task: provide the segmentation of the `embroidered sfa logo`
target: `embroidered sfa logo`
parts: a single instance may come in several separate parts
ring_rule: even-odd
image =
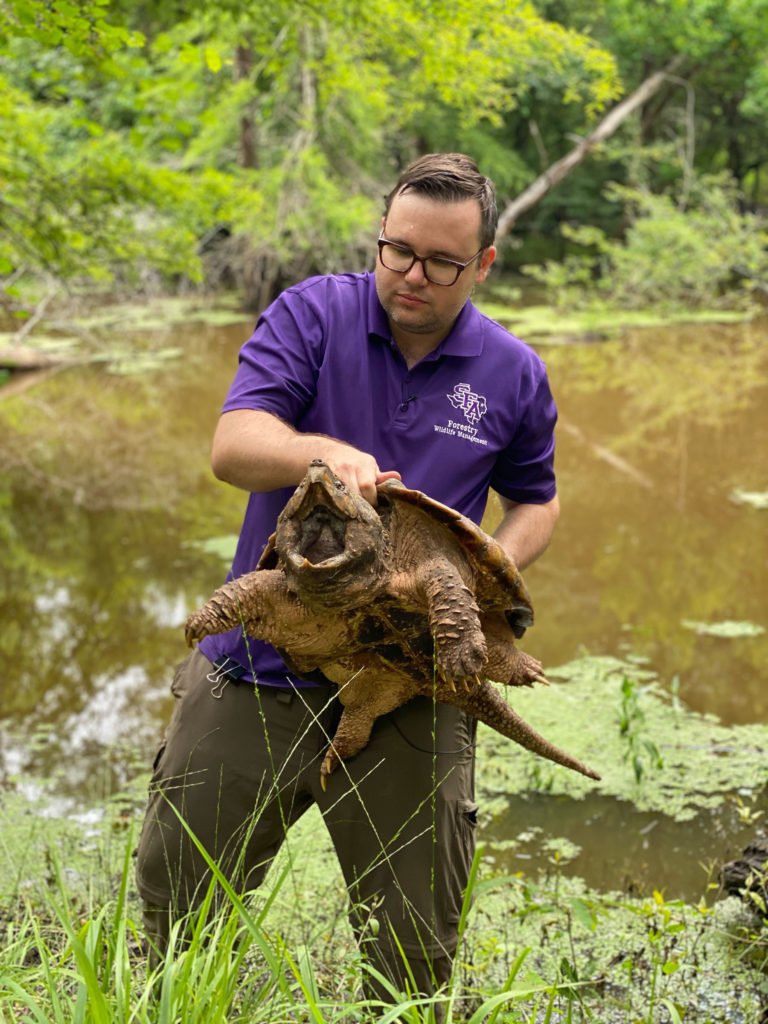
[[[480,420],[487,410],[487,406],[485,397],[472,392],[469,384],[460,383],[455,386],[453,393],[446,396],[454,408],[462,410],[465,418],[469,423],[474,424]]]

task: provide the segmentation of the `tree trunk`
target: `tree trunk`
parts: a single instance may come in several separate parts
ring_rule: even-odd
[[[574,168],[583,161],[595,146],[612,135],[626,118],[652,96],[676,70],[685,59],[684,55],[677,55],[666,67],[647,78],[633,93],[610,111],[593,132],[588,135],[567,155],[554,163],[517,197],[505,207],[500,217],[496,236],[498,241],[508,233],[520,217],[535,205]]]
[[[258,167],[258,160],[255,118],[255,104],[252,99],[244,106],[240,119],[240,162],[242,167],[252,169]],[[246,38],[243,42],[239,43],[236,48],[234,66],[234,76],[235,82],[250,78],[254,64],[251,40]]]

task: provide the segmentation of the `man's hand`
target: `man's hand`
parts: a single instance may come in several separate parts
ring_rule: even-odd
[[[217,478],[250,492],[263,492],[298,484],[304,476],[311,460],[320,457],[351,490],[358,492],[372,504],[376,504],[376,485],[388,479],[401,477],[396,470],[381,471],[373,456],[339,440],[320,434],[303,434],[270,413],[251,410],[236,410],[222,414],[215,432],[211,457],[213,471]]]
[[[314,457],[321,458],[329,467],[347,486],[350,490],[358,492],[372,505],[377,505],[377,485],[388,479],[401,479],[400,473],[394,470],[381,471],[375,459],[366,453],[330,438],[314,435],[319,443],[319,452]]]

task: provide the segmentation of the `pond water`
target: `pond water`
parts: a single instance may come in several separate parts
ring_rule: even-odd
[[[0,781],[37,794],[44,784],[55,813],[104,797],[146,770],[170,709],[168,686],[172,668],[184,655],[182,621],[221,583],[246,496],[213,480],[208,463],[210,439],[249,321],[214,327],[192,322],[146,338],[148,351],[162,357],[138,372],[113,364],[70,368],[0,402]],[[768,634],[751,627],[768,627],[768,512],[744,496],[768,491],[768,325],[765,320],[741,325],[682,326],[626,331],[617,341],[534,343],[546,360],[559,408],[557,463],[562,515],[551,549],[526,574],[538,617],[524,644],[548,666],[558,666],[585,653],[639,656],[686,705],[731,723],[768,722]],[[488,838],[514,836],[527,827],[569,837],[583,849],[572,869],[603,888],[664,886],[668,896],[699,897],[706,885],[708,861],[735,855],[750,832],[732,807],[681,825],[597,793],[581,802],[540,795],[510,799],[509,816],[488,826]],[[536,844],[516,850],[510,864],[521,871],[537,861]],[[737,622],[734,637],[712,636],[701,628]],[[491,528],[499,511],[492,500],[485,524]]]

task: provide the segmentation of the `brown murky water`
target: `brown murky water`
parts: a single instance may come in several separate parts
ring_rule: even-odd
[[[147,766],[169,710],[168,683],[172,668],[185,652],[180,628],[187,614],[220,583],[225,565],[212,539],[233,537],[239,526],[245,496],[214,481],[207,466],[211,433],[249,323],[213,329],[196,324],[163,334],[161,344],[181,346],[186,356],[134,374],[113,374],[102,365],[68,370],[0,402],[0,779],[36,793],[44,783],[61,813],[114,790]],[[768,721],[768,634],[726,639],[698,634],[689,623],[747,622],[768,628],[768,511],[734,501],[739,491],[766,492],[768,482],[768,323],[739,326],[690,326],[627,332],[620,341],[538,346],[547,361],[560,412],[557,464],[563,512],[555,539],[545,557],[525,574],[537,608],[537,623],[525,645],[551,667],[584,654],[638,654],[693,708],[735,723]],[[529,823],[571,838],[585,849],[574,868],[595,884],[620,887],[630,881],[667,885],[667,895],[697,896],[702,886],[682,866],[737,849],[743,831],[734,816],[679,825],[599,795],[578,803],[537,795],[509,815],[511,836]],[[710,848],[713,834],[721,835],[721,849]]]

